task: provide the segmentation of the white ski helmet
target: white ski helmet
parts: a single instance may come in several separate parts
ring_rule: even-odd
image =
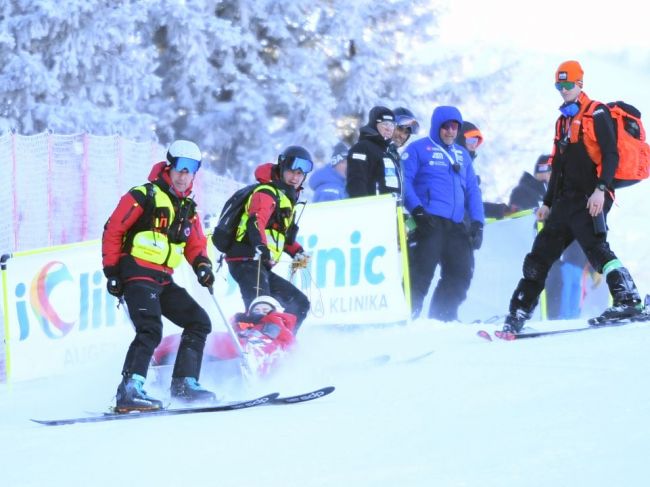
[[[198,145],[193,142],[186,140],[176,140],[169,146],[166,157],[167,159],[167,165],[179,170],[187,169],[190,172],[195,173],[200,168],[201,164],[202,155]]]
[[[274,298],[270,296],[266,295],[261,295],[254,299],[251,303],[249,307],[249,311],[253,309],[257,304],[263,303],[267,304],[272,307],[274,311],[281,312],[285,310],[278,301]]]

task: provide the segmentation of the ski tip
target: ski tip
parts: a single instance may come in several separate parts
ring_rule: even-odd
[[[483,330],[479,330],[477,333],[477,336],[484,339],[488,341],[492,341],[492,338],[488,331]]]
[[[495,331],[495,336],[502,340],[508,341],[512,341],[516,339],[517,335],[515,333],[503,331]]]

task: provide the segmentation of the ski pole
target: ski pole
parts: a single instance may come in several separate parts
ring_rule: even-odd
[[[248,355],[241,345],[237,336],[232,328],[228,322],[223,312],[214,295],[214,291],[212,286],[208,287],[211,298],[221,317],[225,327],[227,330],[242,360],[243,367],[245,368],[246,372],[252,376],[253,373],[250,365],[248,359]]]
[[[131,324],[134,330],[136,330],[135,324],[133,322],[130,316],[127,305],[123,296],[124,295],[122,295],[117,298],[118,300],[117,308],[122,308],[127,319]]]
[[[261,251],[257,248],[255,250],[255,255],[254,260],[257,260],[258,264],[257,269],[257,273],[256,294],[256,298],[259,297],[260,291],[261,268],[262,260]]]

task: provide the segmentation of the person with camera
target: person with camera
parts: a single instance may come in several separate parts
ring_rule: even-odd
[[[203,388],[198,382],[206,338],[211,330],[211,322],[207,313],[184,288],[174,282],[172,274],[184,259],[191,265],[201,286],[210,288],[214,282],[211,262],[207,255],[206,240],[191,192],[195,176],[201,164],[201,151],[192,141],[176,140],[169,147],[165,161],[157,163],[151,170],[148,183],[133,188],[122,197],[106,223],[102,238],[103,271],[107,279],[107,292],[126,303],[136,334],[127,351],[122,370],[122,380],[117,389],[115,410],[119,412],[162,409],[162,401],[149,396],[143,388],[151,358],[162,337],[163,327],[162,316],[184,329],[182,335],[172,375],[171,397],[184,402],[215,401],[215,394]]]

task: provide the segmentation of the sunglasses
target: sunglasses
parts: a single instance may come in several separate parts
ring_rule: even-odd
[[[446,122],[441,125],[441,129],[448,131],[451,130],[458,130],[459,124],[456,122]]]
[[[557,82],[556,81],[555,86],[558,91],[560,91],[563,89],[568,90],[566,91],[571,90],[575,87],[576,83],[572,82],[565,81],[563,82]]]
[[[419,129],[419,123],[414,118],[403,116],[397,116],[396,122],[397,128],[404,130],[408,130],[412,134],[417,134]]]
[[[396,125],[395,122],[391,121],[381,121],[377,123],[378,128],[379,127],[382,127],[386,129],[394,129]]]
[[[201,166],[201,162],[190,158],[182,157],[177,157],[172,166],[176,171],[180,172],[185,170],[190,173],[195,174]]]
[[[305,175],[313,170],[313,162],[309,160],[297,157],[290,157],[286,159],[286,167],[293,171],[302,171]]]

